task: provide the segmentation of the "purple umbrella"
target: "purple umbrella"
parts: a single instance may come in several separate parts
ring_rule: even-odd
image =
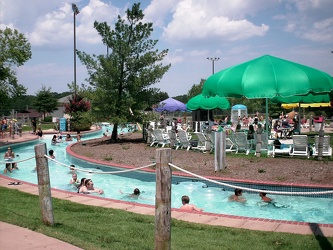
[[[186,105],[183,103],[179,101],[172,98],[169,98],[160,102],[155,110],[158,112],[166,111],[169,112],[182,111],[186,111]]]

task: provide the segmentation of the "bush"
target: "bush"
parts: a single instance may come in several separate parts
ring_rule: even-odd
[[[70,127],[71,131],[83,131],[90,130],[91,125],[92,125],[89,113],[85,112],[77,112],[75,117],[73,117],[70,121]]]
[[[52,122],[52,116],[47,116],[44,118],[44,122]]]

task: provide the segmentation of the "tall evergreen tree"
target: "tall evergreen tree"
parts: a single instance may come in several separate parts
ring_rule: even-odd
[[[47,111],[49,113],[54,111],[57,110],[58,103],[56,98],[55,98],[51,92],[51,87],[47,88],[44,86],[42,86],[42,89],[37,92],[36,95],[36,100],[33,104],[35,108],[36,108],[38,112],[43,113],[45,119],[45,115]]]
[[[161,62],[168,52],[168,50],[162,50],[160,53],[155,47],[158,41],[149,38],[153,30],[153,23],[142,23],[144,16],[139,4],[133,4],[132,9],[127,9],[126,14],[126,20],[118,16],[118,20],[113,31],[106,22],[100,23],[96,21],[94,26],[101,37],[103,42],[111,51],[109,55],[91,56],[83,52],[78,52],[78,55],[83,64],[87,67],[89,75],[89,82],[95,89],[95,97],[92,103],[96,110],[109,116],[114,125],[112,133],[111,140],[116,140],[118,124],[140,117],[140,112],[148,106],[147,98],[147,94],[155,92],[154,88],[150,88],[151,85],[157,83],[169,69],[170,65],[163,66]]]

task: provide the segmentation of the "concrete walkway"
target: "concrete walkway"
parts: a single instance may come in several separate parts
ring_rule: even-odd
[[[71,250],[77,250],[81,249],[65,242],[47,236],[40,233],[35,232],[25,228],[23,228],[3,222],[0,222],[0,245],[1,249],[6,250],[19,250],[17,249],[24,250],[36,249],[57,250],[62,249]]]

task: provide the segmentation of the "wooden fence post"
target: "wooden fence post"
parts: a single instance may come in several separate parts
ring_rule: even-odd
[[[155,210],[155,250],[171,250],[171,179],[172,175],[171,168],[167,163],[171,163],[171,148],[162,148],[156,150],[156,187]]]
[[[40,205],[42,217],[42,222],[47,225],[54,225],[54,219],[52,202],[49,171],[48,165],[48,161],[45,157],[46,153],[46,143],[42,143],[34,146],[34,150],[35,148],[36,164],[37,168],[38,184],[39,195]]]

